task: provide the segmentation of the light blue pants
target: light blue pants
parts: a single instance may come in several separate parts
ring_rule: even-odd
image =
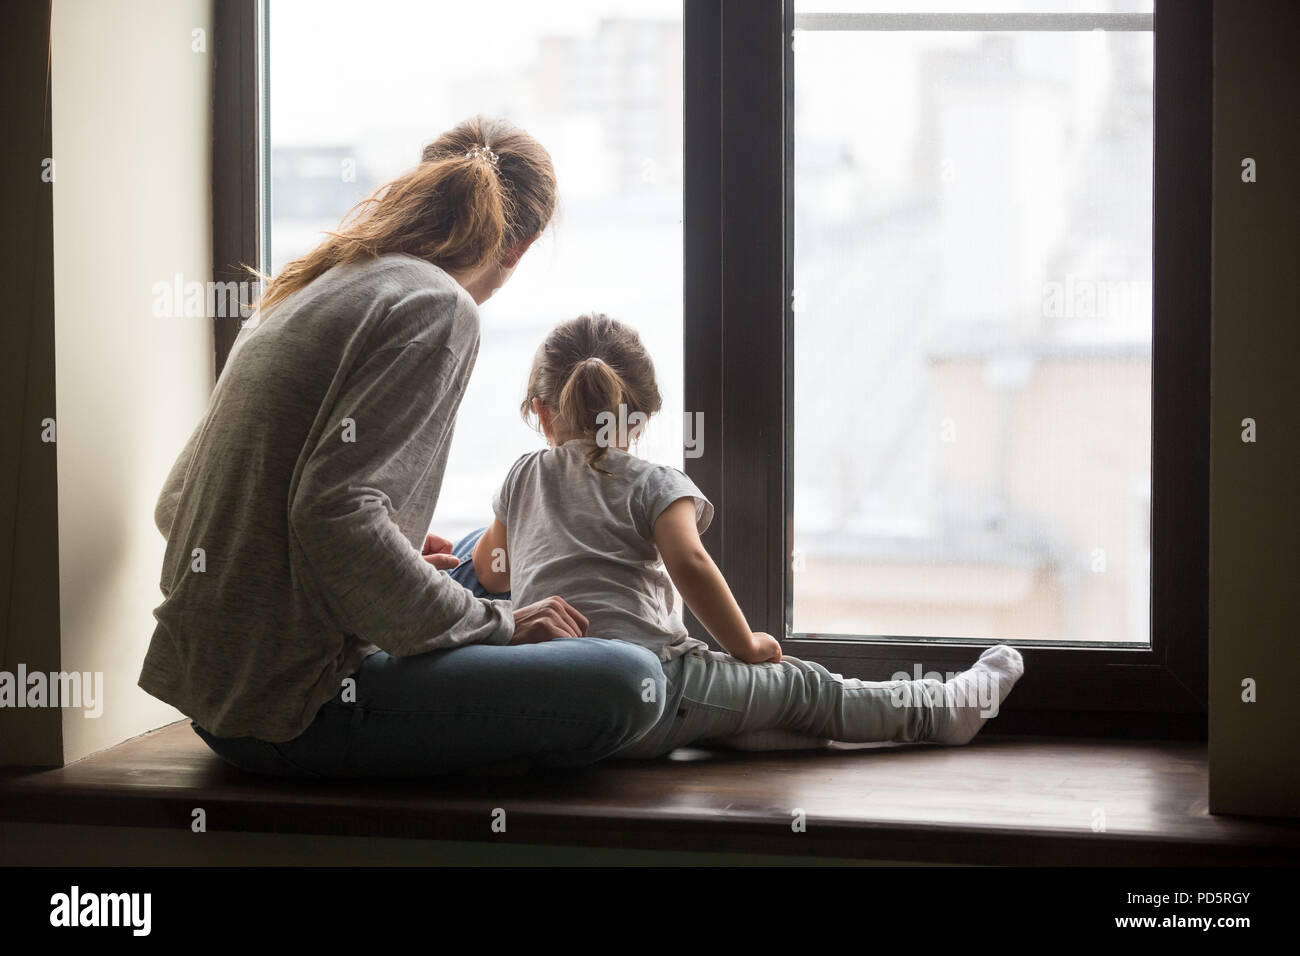
[[[658,757],[678,747],[695,743],[752,750],[776,750],[827,745],[831,742],[924,742],[932,739],[942,715],[928,703],[938,698],[931,688],[938,680],[869,682],[834,674],[818,663],[787,657],[779,663],[748,664],[721,652],[697,648],[663,665],[668,690],[664,716],[649,733],[621,750],[617,757],[633,759]]]

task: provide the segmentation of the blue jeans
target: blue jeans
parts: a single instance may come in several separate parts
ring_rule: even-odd
[[[550,766],[582,766],[604,759],[646,735],[659,721],[664,709],[665,679],[660,662],[650,650],[630,643],[593,638],[578,638],[523,645],[475,645],[399,658],[378,651],[365,660],[355,674],[355,702],[331,698],[299,737],[281,744],[250,737],[218,738],[192,723],[193,729],[216,754],[243,770],[280,776],[316,778],[418,778],[522,759]],[[488,596],[474,575],[470,556],[479,531],[458,542],[453,551],[463,562],[450,575],[480,596]]]

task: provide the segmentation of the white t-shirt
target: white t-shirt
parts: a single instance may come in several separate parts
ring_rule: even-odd
[[[653,539],[654,522],[669,505],[686,496],[694,499],[698,531],[703,532],[710,524],[715,509],[699,489],[681,470],[648,461],[610,447],[596,470],[585,461],[594,444],[594,439],[577,439],[523,456],[513,465],[493,499],[493,512],[506,528],[512,604],[517,608],[558,594],[589,619],[589,636],[623,640],[651,648],[665,661],[707,644],[689,636],[683,622],[678,598]]]

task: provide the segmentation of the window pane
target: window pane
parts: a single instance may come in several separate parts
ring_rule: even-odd
[[[1149,29],[989,32],[978,28],[920,29],[795,31],[795,88],[793,629],[796,633],[1088,642],[1149,642],[1152,120],[1153,39]],[[1088,12],[1087,4],[952,4],[935,10]],[[829,8],[800,3],[797,14]],[[877,9],[859,2],[830,9]],[[1149,13],[1150,4],[1118,8]]]
[[[654,357],[665,404],[637,449],[644,457],[682,466],[681,0],[586,0],[553,5],[528,2],[429,3],[418,0],[376,0],[362,5],[338,0],[270,0],[269,48],[272,269],[309,250],[354,203],[417,161],[423,144],[475,112],[505,116],[537,137],[552,154],[561,190],[558,222],[526,255],[511,281],[482,308],[482,339],[478,361],[462,406],[433,529],[451,538],[479,526],[490,518],[490,496],[516,458],[543,441],[521,421],[518,410],[533,353],[552,324],[587,311],[604,311],[637,327]]]

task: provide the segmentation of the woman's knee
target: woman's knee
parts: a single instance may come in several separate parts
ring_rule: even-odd
[[[658,722],[664,711],[666,691],[666,682],[661,662],[656,654],[643,646],[617,640],[595,639],[589,648],[591,667],[585,669],[590,684],[582,690],[605,701],[613,712],[621,716],[625,733],[631,738],[640,737]]]

